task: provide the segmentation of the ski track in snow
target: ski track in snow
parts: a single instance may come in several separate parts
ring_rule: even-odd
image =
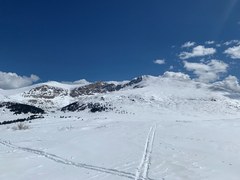
[[[143,156],[139,166],[136,171],[135,175],[135,179],[133,180],[141,180],[142,178],[145,179],[149,179],[148,176],[149,169],[151,162],[151,154],[153,149],[154,137],[155,139],[156,124],[155,126],[150,128],[146,141]]]
[[[106,168],[92,165],[90,165],[83,163],[77,163],[66,159],[58,156],[54,154],[48,153],[44,151],[34,149],[30,148],[17,146],[8,141],[7,141],[0,139],[0,144],[1,144],[10,148],[15,149],[21,150],[26,152],[36,154],[46,158],[62,164],[69,165],[77,167],[100,172],[122,177],[130,179],[136,179],[135,176],[135,174],[110,168]],[[139,176],[137,180],[154,180],[152,179],[147,177]]]

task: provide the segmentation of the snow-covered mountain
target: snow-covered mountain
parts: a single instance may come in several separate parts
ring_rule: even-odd
[[[138,77],[129,82],[123,81],[125,82],[99,82],[91,83],[87,82],[79,84],[80,83],[74,84],[70,84],[55,82],[53,81],[45,83],[37,84],[25,88],[14,90],[1,90],[1,94],[0,99],[2,102],[6,101],[22,103],[34,106],[39,107],[45,110],[55,110],[65,106],[75,101],[77,101],[83,97],[90,96],[98,94],[102,94],[120,90],[138,83],[142,80],[142,77]]]
[[[24,104],[34,106],[42,109],[47,112],[56,111],[78,111],[88,109],[83,107],[89,107],[94,104],[98,106],[114,106],[116,109],[123,106],[135,106],[152,107],[158,109],[177,111],[182,111],[191,112],[195,111],[205,113],[227,113],[238,112],[240,105],[238,99],[233,97],[238,97],[239,92],[234,92],[222,87],[221,83],[209,84],[202,83],[192,80],[186,75],[179,73],[168,72],[161,76],[156,77],[152,76],[143,76],[135,78],[131,81],[117,82],[101,82],[77,84],[67,84],[55,82],[50,82],[38,84],[24,88],[15,90],[1,90],[0,102],[11,102]]]
[[[238,83],[229,83],[235,81],[232,77],[228,79],[210,84],[196,81],[181,73],[166,72],[163,76],[140,76],[129,81],[117,82],[101,82],[61,83],[52,81],[14,90],[0,90],[0,179],[7,180],[19,179],[23,180],[28,179],[58,179],[62,180],[71,179],[120,180],[122,179],[147,180],[171,179],[172,180],[199,179],[238,180],[240,176],[239,170],[240,164],[240,140],[236,137],[240,136],[240,91],[238,91]],[[26,131],[15,131],[19,128],[17,123],[25,121]]]

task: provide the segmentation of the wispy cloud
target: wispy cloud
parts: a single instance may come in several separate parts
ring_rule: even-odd
[[[216,53],[216,49],[214,48],[205,48],[204,46],[200,45],[195,47],[194,47],[192,51],[193,52],[181,52],[179,55],[180,59],[187,59],[195,57],[199,57],[204,56],[211,55]]]
[[[231,47],[224,51],[224,53],[231,57],[233,59],[240,59],[240,45],[232,47]]]
[[[152,61],[156,64],[160,64],[159,65],[165,64],[165,59],[159,59]]]
[[[39,80],[39,77],[35,75],[31,75],[30,77],[22,76],[17,75],[16,73],[8,72],[4,72],[0,71],[0,88],[3,89],[14,89],[23,87],[28,86]]]
[[[169,70],[173,70],[174,68],[174,66],[172,64],[169,68]]]
[[[206,41],[205,44],[210,45],[215,43],[215,41]]]
[[[235,44],[240,44],[240,40],[229,40],[231,41],[227,41],[223,43],[223,44],[227,46]]]
[[[215,60],[211,60],[211,61],[205,64],[203,63],[195,63],[184,61],[184,68],[185,66],[186,70],[191,71],[197,76],[197,80],[201,81],[202,82],[213,82],[219,79],[220,75],[227,72],[228,64],[224,63],[223,61]]]
[[[193,46],[197,43],[189,41],[187,42],[186,42],[180,47],[184,48],[188,48]]]

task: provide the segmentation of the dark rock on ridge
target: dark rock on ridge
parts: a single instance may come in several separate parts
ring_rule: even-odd
[[[44,112],[45,111],[40,108],[33,106],[19,103],[9,102],[2,102],[4,103],[0,103],[0,108],[3,108],[4,107],[8,109],[12,112],[14,112],[14,114],[23,114],[21,113],[25,114],[29,113],[36,114],[43,114]]]
[[[65,112],[68,111],[73,112],[78,111],[82,111],[86,109],[89,109],[91,113],[92,112],[100,112],[109,110],[113,110],[113,109],[110,104],[93,103],[89,102],[91,103],[84,103],[86,104],[82,103],[82,104],[78,102],[73,102],[75,103],[69,104],[69,105],[62,108],[61,111]]]

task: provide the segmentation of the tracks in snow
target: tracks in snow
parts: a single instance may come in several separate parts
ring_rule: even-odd
[[[90,165],[83,163],[77,163],[58,156],[54,154],[48,153],[44,151],[34,149],[30,148],[17,146],[13,144],[8,141],[5,141],[0,139],[0,144],[1,144],[10,148],[15,149],[21,150],[27,152],[39,155],[51,160],[55,161],[55,162],[67,165],[76,166],[74,167],[82,168],[90,170],[96,171],[113,175],[123,177],[130,179],[136,179],[135,176],[135,174],[110,168],[106,168],[92,165]],[[138,180],[153,180],[149,178],[139,177]]]
[[[149,179],[148,176],[149,169],[151,162],[151,155],[153,148],[154,139],[155,137],[156,125],[153,127],[151,127],[146,140],[144,151],[142,158],[142,159],[138,168],[136,171],[135,175],[135,179],[133,180]]]

